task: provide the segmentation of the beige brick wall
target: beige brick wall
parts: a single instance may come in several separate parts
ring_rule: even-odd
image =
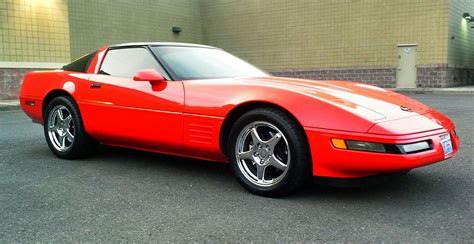
[[[396,43],[418,43],[418,64],[433,64],[446,63],[448,52],[448,29],[446,23],[449,15],[449,37],[455,36],[454,40],[449,40],[450,64],[461,65],[472,63],[467,52],[472,53],[471,31],[464,31],[461,16],[464,8],[470,7],[474,2],[469,0],[400,0],[384,1],[362,0],[264,0],[141,0],[137,1],[119,0],[0,0],[0,61],[21,62],[66,62],[106,44],[134,41],[175,41],[203,43],[222,47],[268,70],[304,68],[379,66],[396,66]],[[171,33],[171,26],[182,26],[183,32],[177,36]]]
[[[0,0],[0,61],[5,62],[48,62],[57,63],[68,62],[70,58],[68,11],[66,0]]]
[[[137,41],[165,41],[182,42],[201,43],[203,39],[202,35],[201,12],[201,4],[200,0],[118,0],[111,1],[101,0],[68,0],[69,8],[71,39],[71,56],[75,58],[97,49],[106,44],[112,44]],[[178,35],[173,34],[171,30],[172,26],[181,26],[183,31]]]
[[[392,66],[397,65],[397,56],[396,45],[403,43],[418,43],[418,65],[447,63],[447,36],[448,0],[397,0],[385,1],[363,0],[267,0],[263,1],[249,0],[203,0],[204,31],[205,43],[223,48],[267,70],[276,70],[296,68],[329,67]]]
[[[448,63],[450,67],[469,68],[474,68],[474,28],[470,28],[474,26],[474,22],[469,24],[466,20],[462,18],[463,13],[467,12],[474,16],[474,0],[449,0],[449,17],[448,24],[449,28],[448,35]]]

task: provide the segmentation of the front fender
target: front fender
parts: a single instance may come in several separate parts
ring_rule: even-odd
[[[221,82],[214,80],[205,80],[185,81],[185,113],[213,116],[221,117],[225,117],[234,109],[240,105],[251,102],[264,102],[274,104],[285,109],[293,115],[299,122],[302,126],[307,127],[337,130],[343,130],[355,132],[366,132],[373,125],[373,121],[379,119],[384,119],[382,115],[360,106],[324,97],[324,94],[312,94],[307,92],[290,89],[277,84],[267,84],[244,82],[240,82],[237,80],[225,80]]]

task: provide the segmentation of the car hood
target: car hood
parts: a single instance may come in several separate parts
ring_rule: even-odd
[[[435,111],[431,108],[415,100],[408,97],[389,90],[361,83],[342,81],[319,81],[311,80],[276,77],[265,77],[263,78],[245,78],[249,82],[258,83],[262,85],[269,85],[298,92],[332,104],[343,108],[347,110],[353,110],[357,109],[360,111],[371,111],[371,115],[367,117],[374,122],[379,122],[427,114]]]

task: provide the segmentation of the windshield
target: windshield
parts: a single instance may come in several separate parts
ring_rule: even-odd
[[[192,47],[166,46],[155,46],[150,48],[152,49],[162,63],[175,79],[180,80],[203,79],[225,78],[244,77],[263,77],[268,76],[266,73],[236,57],[222,50],[210,48]]]

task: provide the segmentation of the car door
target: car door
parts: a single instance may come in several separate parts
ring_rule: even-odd
[[[184,98],[184,90],[182,82],[170,80],[166,73],[147,47],[130,47],[122,48],[108,49],[98,72],[90,77],[88,87],[82,88],[88,91],[81,93],[81,111],[86,129],[92,136],[108,144],[170,152],[179,152],[182,147],[182,137]],[[140,70],[155,69],[168,80],[157,84],[152,84],[146,81],[134,81],[132,77]]]

